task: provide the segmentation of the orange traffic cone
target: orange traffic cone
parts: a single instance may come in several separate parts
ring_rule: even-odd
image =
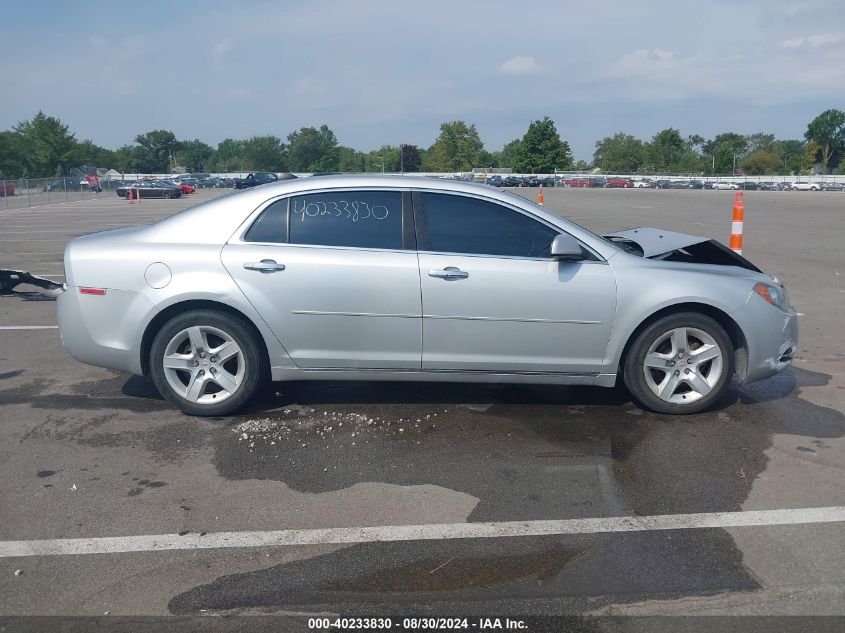
[[[127,191],[127,198],[129,203],[132,204],[134,203],[133,196],[133,190],[134,189],[130,188]]]
[[[729,247],[735,252],[742,255],[744,215],[743,191],[736,191],[733,210],[732,225]]]
[[[543,207],[544,201],[543,186],[541,185],[539,190],[538,197],[538,204]]]

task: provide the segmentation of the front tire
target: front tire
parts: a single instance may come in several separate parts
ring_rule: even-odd
[[[730,339],[719,323],[706,315],[690,312],[682,312],[664,317],[647,326],[633,341],[623,364],[623,379],[634,400],[643,408],[665,414],[690,414],[702,411],[720,399],[729,388],[734,369],[734,353]]]
[[[150,351],[150,364],[152,380],[160,393],[166,400],[189,415],[215,416],[227,415],[239,409],[252,398],[263,382],[262,357],[257,339],[249,325],[240,317],[216,310],[194,310],[177,315],[168,321],[155,336]]]

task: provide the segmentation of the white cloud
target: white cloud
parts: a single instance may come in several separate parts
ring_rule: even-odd
[[[788,49],[799,49],[803,47],[809,47],[815,49],[826,46],[839,44],[845,41],[845,33],[839,32],[834,33],[821,33],[784,40],[781,45],[781,48]]]
[[[529,74],[535,71],[537,66],[536,61],[533,57],[527,56],[515,56],[502,63],[499,67],[500,72],[508,74]]]
[[[232,42],[227,36],[212,46],[211,53],[215,60],[219,62],[223,61],[223,60],[232,49]]]

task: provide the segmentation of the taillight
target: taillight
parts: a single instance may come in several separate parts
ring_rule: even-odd
[[[106,289],[100,288],[80,287],[80,293],[88,295],[106,295]]]

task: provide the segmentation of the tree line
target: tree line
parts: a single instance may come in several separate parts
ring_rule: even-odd
[[[708,140],[696,133],[684,137],[676,128],[666,128],[645,141],[623,131],[597,141],[592,162],[573,161],[571,149],[548,116],[530,123],[524,135],[491,152],[486,150],[475,125],[460,121],[443,122],[432,146],[423,149],[412,144],[386,145],[366,153],[340,144],[329,126],[304,127],[281,138],[270,134],[243,139],[226,138],[214,147],[200,140],[179,140],[171,130],[153,130],[136,136],[133,141],[115,150],[102,148],[89,139],[80,141],[60,119],[41,113],[0,133],[0,178],[9,178],[62,176],[68,168],[83,165],[113,168],[123,173],[168,173],[177,168],[192,172],[268,171],[315,172],[457,172],[479,167],[507,167],[519,173],[549,173],[559,170],[598,168],[609,173],[792,174],[811,172],[832,173],[845,166],[845,113],[830,108],[809,122],[803,140],[778,140],[770,133],[744,135],[727,131]]]

